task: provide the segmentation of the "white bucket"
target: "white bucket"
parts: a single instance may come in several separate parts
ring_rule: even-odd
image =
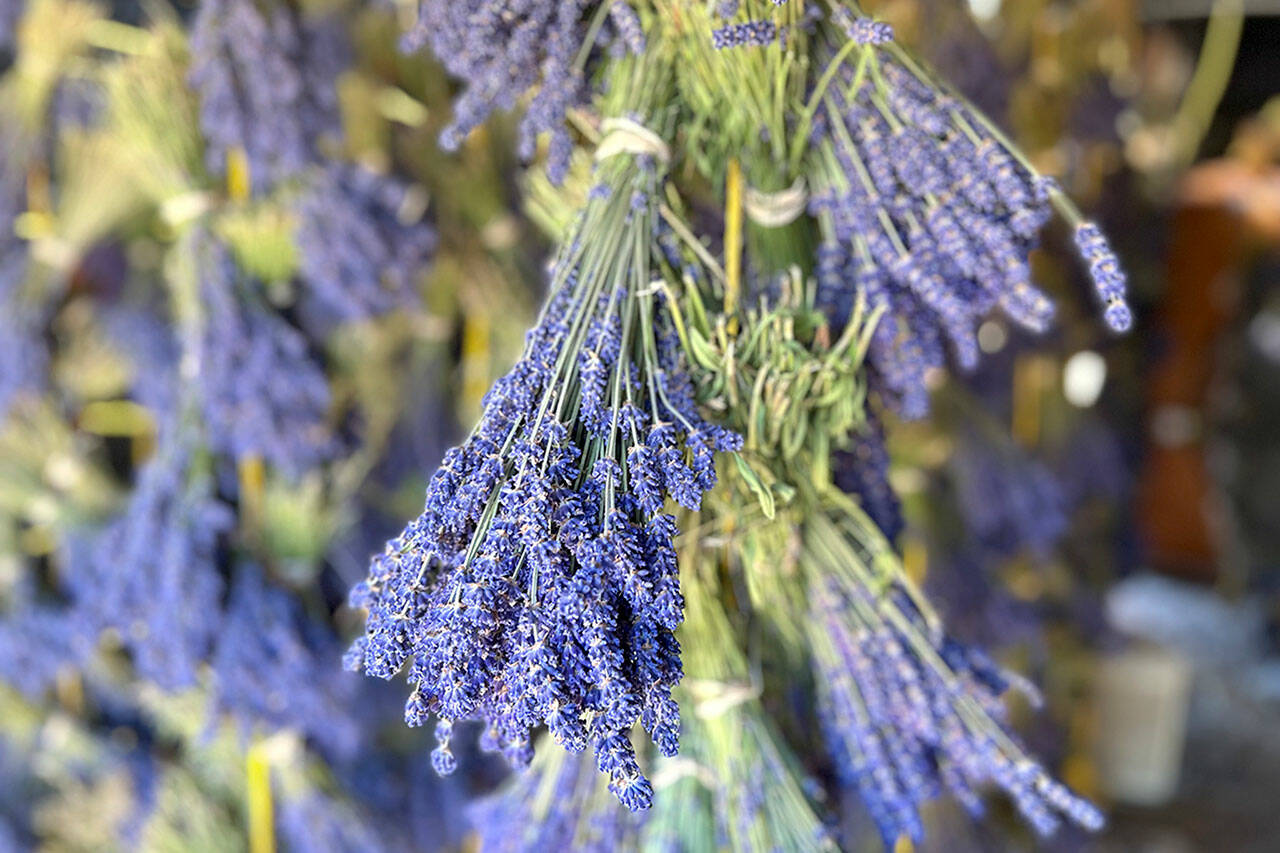
[[[1097,695],[1098,719],[1098,741],[1097,750],[1099,781],[1105,793],[1114,801],[1143,806],[1157,806],[1167,803],[1177,790],[1182,761],[1193,668],[1185,655],[1159,647],[1138,647],[1103,660],[1100,666]]]

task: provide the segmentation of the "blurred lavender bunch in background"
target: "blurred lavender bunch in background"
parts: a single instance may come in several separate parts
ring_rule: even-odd
[[[1109,325],[1120,332],[1130,325],[1123,274],[1099,229],[1083,220],[1051,179],[1037,174],[987,119],[926,75],[909,55],[890,42],[874,48],[855,24],[831,34],[833,54],[843,42],[857,45],[822,94],[812,133],[816,153],[809,211],[819,219],[824,240],[815,265],[821,297],[835,317],[846,316],[856,293],[886,312],[874,335],[869,360],[882,397],[902,416],[921,417],[929,410],[925,374],[948,365],[947,344],[962,369],[978,363],[977,325],[996,308],[1033,332],[1046,330],[1053,316],[1053,303],[1033,284],[1028,257],[1056,206],[1076,228],[1078,248],[1089,267]]]
[[[230,529],[233,519],[230,508],[214,495],[211,472],[201,470],[190,433],[169,431],[154,456],[140,471],[136,487],[123,514],[101,532],[68,552],[67,585],[73,604],[73,617],[98,631],[113,628],[129,653],[140,677],[173,691],[195,685],[200,664],[207,659],[221,626],[223,579],[217,563],[218,538]]]
[[[36,306],[31,304],[21,292],[28,270],[28,246],[15,232],[16,219],[25,209],[26,158],[22,155],[26,144],[15,117],[0,109],[0,245],[0,422],[19,393],[40,389],[43,385],[48,361],[47,347],[41,337],[42,320]]]
[[[323,626],[306,618],[294,597],[286,591],[269,585],[258,566],[240,564],[229,594],[218,640],[210,659],[214,675],[212,690],[213,714],[228,714],[247,731],[259,726],[268,731],[293,728],[320,745],[329,756],[351,757],[360,742],[360,725],[348,712],[355,699],[355,683],[333,675],[334,665],[342,653],[336,638]]]
[[[189,82],[200,98],[200,123],[206,139],[206,164],[212,175],[227,176],[234,151],[242,151],[247,161],[252,190],[260,193],[280,181],[296,176],[316,159],[318,143],[326,136],[340,133],[336,86],[337,76],[345,66],[348,50],[342,28],[334,19],[310,20],[290,5],[276,0],[207,0],[199,5],[191,31],[191,63]]]
[[[957,508],[963,517],[967,531],[990,560],[1007,559],[1026,547],[1035,557],[1046,558],[1066,530],[1068,506],[1062,489],[1053,472],[1010,442],[999,444],[979,434],[976,429],[966,429],[961,434],[956,451],[951,456],[950,466]]]
[[[415,285],[435,249],[436,237],[432,227],[422,220],[421,202],[406,184],[354,164],[331,164],[325,167],[297,204],[299,223],[297,236],[304,287],[300,298],[323,314],[341,320],[361,319],[413,304],[418,296]]]
[[[260,286],[238,270],[228,250],[206,233],[194,239],[203,316],[194,366],[209,446],[217,454],[236,460],[257,456],[289,476],[297,476],[332,457],[337,447],[326,420],[330,404],[330,390],[325,372],[310,352],[308,340],[250,289]]]
[[[889,480],[890,460],[883,427],[879,419],[869,412],[867,422],[853,435],[850,447],[833,453],[832,483],[843,492],[857,497],[863,510],[888,540],[894,541],[905,527],[900,499]]]
[[[564,122],[569,109],[589,103],[588,66],[598,45],[611,45],[615,50],[644,51],[644,34],[635,11],[626,0],[607,0],[597,3],[580,0],[537,0],[516,4],[503,0],[459,0],[455,2],[422,2],[417,24],[404,38],[401,46],[410,51],[427,45],[449,73],[464,82],[463,92],[454,100],[452,121],[442,132],[440,142],[444,149],[455,152],[469,133],[496,111],[513,109],[525,94],[536,89],[519,123],[518,153],[523,160],[534,158],[539,134],[550,133],[547,170],[554,184],[562,181],[567,171],[573,143]]]

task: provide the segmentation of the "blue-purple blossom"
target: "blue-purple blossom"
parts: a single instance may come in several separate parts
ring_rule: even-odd
[[[97,632],[112,627],[131,656],[139,676],[169,690],[193,686],[200,663],[206,660],[221,627],[222,578],[217,563],[218,539],[232,524],[231,510],[214,495],[211,475],[201,472],[189,435],[171,433],[163,438],[155,456],[141,469],[135,489],[122,515],[91,539],[67,553],[67,584],[77,618]]]
[[[730,24],[714,29],[711,34],[713,48],[724,49],[740,47],[765,46],[773,43],[778,37],[778,28],[774,22],[766,20],[756,20]]]
[[[1077,228],[1074,237],[1078,251],[1087,265],[1097,294],[1104,307],[1104,316],[1108,325],[1117,332],[1127,331],[1132,324],[1132,313],[1126,301],[1127,278],[1106,238],[1096,224],[1087,221]]]
[[[842,8],[836,10],[834,17],[836,22],[844,31],[850,40],[859,45],[881,45],[894,40],[894,30],[890,24],[864,16],[855,16],[849,10]]]
[[[684,613],[674,547],[675,519],[663,510],[668,498],[693,510],[716,481],[714,454],[741,446],[739,437],[702,420],[680,346],[661,296],[649,289],[656,205],[653,174],[628,156],[611,194],[590,199],[577,232],[553,273],[552,293],[518,363],[486,394],[483,416],[465,443],[449,451],[428,486],[425,510],[373,560],[368,579],[352,591],[351,604],[368,609],[365,635],[350,649],[347,665],[387,679],[407,665],[412,690],[405,718],[413,726],[438,717],[433,765],[444,775],[457,765],[450,747],[453,720],[479,718],[488,724],[485,741],[519,767],[529,763],[533,728],[545,725],[556,742],[575,753],[591,745],[615,795],[633,811],[647,807],[653,793],[638,764],[628,733],[640,721],[664,755],[676,753],[680,716],[670,691],[682,675],[675,631]],[[622,222],[616,249],[600,264],[586,264],[578,247],[601,222]],[[634,192],[648,185],[637,206]]]
[[[405,184],[357,165],[333,164],[322,170],[297,205],[299,223],[297,232],[301,269],[301,297],[304,304],[339,320],[361,319],[412,304],[417,298],[416,284],[434,250],[437,238],[429,225],[422,221]]]
[[[209,444],[214,453],[235,459],[257,456],[289,476],[296,476],[333,456],[336,446],[327,424],[330,394],[326,376],[303,334],[270,308],[254,290],[261,286],[238,271],[227,249],[204,234],[192,246],[197,257],[203,313],[195,366],[199,383],[198,392]]]
[[[253,190],[263,191],[281,180],[296,176],[317,158],[316,141],[340,131],[336,84],[347,50],[338,20],[309,20],[293,7],[277,0],[209,0],[200,4],[192,27],[190,83],[200,100],[200,123],[207,143],[206,166],[216,176],[226,175],[228,154],[239,148],[247,157]]]

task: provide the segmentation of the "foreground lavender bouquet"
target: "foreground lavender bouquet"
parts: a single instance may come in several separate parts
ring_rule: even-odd
[[[676,753],[680,717],[670,689],[681,679],[679,649],[672,632],[681,622],[683,607],[674,551],[675,519],[662,510],[667,497],[693,510],[716,481],[714,452],[737,447],[737,436],[704,421],[694,402],[681,348],[654,279],[670,274],[654,251],[666,150],[662,135],[631,118],[606,120],[595,189],[551,272],[551,295],[518,363],[488,393],[482,418],[464,444],[451,450],[429,484],[425,510],[373,561],[368,580],[354,588],[351,601],[369,611],[365,635],[351,649],[348,664],[387,679],[408,663],[413,690],[405,711],[411,726],[438,715],[435,767],[444,774],[455,766],[449,746],[453,720],[479,718],[488,723],[487,741],[518,767],[529,763],[533,728],[545,725],[559,744],[575,752],[591,745],[615,795],[632,810],[648,807],[652,789],[640,770],[628,733],[639,720],[663,754]],[[645,106],[661,102],[667,77],[655,60],[620,63],[612,94],[662,129],[669,112]]]

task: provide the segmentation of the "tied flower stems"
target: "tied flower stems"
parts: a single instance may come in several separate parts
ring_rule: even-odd
[[[482,418],[466,442],[450,451],[429,484],[424,512],[374,559],[368,580],[352,590],[352,604],[369,609],[366,633],[349,652],[348,666],[388,679],[408,663],[412,689],[405,720],[414,726],[438,716],[433,763],[441,774],[455,769],[450,743],[454,720],[477,718],[488,723],[484,742],[521,767],[532,758],[531,730],[546,725],[555,741],[574,753],[591,745],[614,794],[632,811],[649,807],[653,790],[640,768],[629,732],[640,721],[662,754],[676,754],[680,712],[670,692],[682,675],[674,631],[684,617],[674,546],[675,518],[663,510],[667,497],[692,510],[716,481],[714,453],[739,447],[738,436],[704,421],[695,403],[683,353],[654,278],[673,274],[655,240],[665,163],[624,149],[596,165],[596,185],[552,269],[551,295],[518,363],[486,396]],[[660,108],[670,84],[669,65],[651,50],[642,59],[619,61],[606,108],[665,137],[670,113]]]

